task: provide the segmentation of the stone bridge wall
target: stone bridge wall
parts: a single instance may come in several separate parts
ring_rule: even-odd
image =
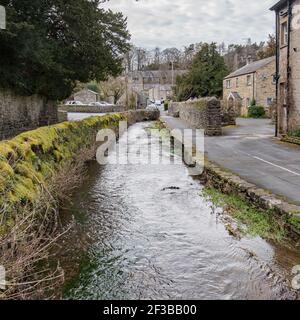
[[[205,135],[209,136],[213,136],[222,135],[222,126],[221,105],[219,100],[213,97],[211,98],[203,98],[191,101],[181,102],[174,102],[170,104],[169,111],[169,115],[183,119],[191,125],[191,128],[204,129]]]
[[[44,126],[56,123],[58,121],[57,110],[55,103],[47,100],[37,95],[30,96],[28,97],[16,95],[10,91],[6,90],[0,92],[0,140],[10,137],[12,137],[22,132],[37,128],[37,127]]]

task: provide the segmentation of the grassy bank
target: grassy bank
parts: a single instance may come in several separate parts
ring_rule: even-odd
[[[282,242],[286,240],[287,236],[287,231],[285,227],[285,222],[275,217],[273,211],[261,210],[242,199],[238,196],[233,194],[224,194],[213,188],[206,187],[202,192],[203,195],[211,201],[215,206],[220,207],[228,214],[236,220],[237,224],[237,233],[242,234],[248,234],[254,236],[260,236],[266,239],[274,240],[278,242]]]

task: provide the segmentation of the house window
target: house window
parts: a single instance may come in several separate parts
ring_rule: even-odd
[[[273,98],[269,97],[267,99],[267,105],[270,106],[273,104]]]
[[[226,83],[226,88],[229,89],[231,88],[231,80],[227,80]]]
[[[252,79],[251,75],[248,75],[247,78],[247,86],[251,86],[252,84]]]
[[[239,85],[239,78],[236,78],[236,86],[238,89]]]
[[[249,75],[247,77],[247,86],[251,86],[252,84],[252,77],[253,76]]]
[[[288,26],[287,22],[285,22],[281,24],[281,46],[284,46],[288,44]]]
[[[247,98],[246,101],[246,107],[250,107],[250,98]]]

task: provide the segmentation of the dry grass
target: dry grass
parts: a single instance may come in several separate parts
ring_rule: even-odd
[[[53,262],[50,252],[55,252],[55,246],[60,238],[72,228],[72,224],[65,229],[62,229],[59,219],[59,209],[62,204],[69,200],[73,193],[83,181],[86,162],[95,156],[96,145],[82,150],[75,159],[65,164],[49,182],[47,186],[41,185],[41,195],[38,201],[34,205],[30,204],[23,205],[13,208],[15,213],[12,225],[4,235],[0,235],[0,265],[5,266],[7,284],[5,290],[0,291],[0,299],[13,299],[17,300],[26,299],[55,299],[60,298],[58,293],[64,281],[64,272],[60,266],[59,261]],[[0,209],[0,217],[4,217],[7,211],[13,209],[3,206]],[[0,221],[0,225],[7,222]]]

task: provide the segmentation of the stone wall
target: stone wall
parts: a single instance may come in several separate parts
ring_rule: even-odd
[[[236,125],[236,119],[237,115],[236,110],[233,106],[228,105],[227,101],[222,100],[220,101],[221,105],[221,113],[222,125],[223,127],[228,126]]]
[[[123,106],[104,106],[98,107],[100,106],[79,105],[61,105],[58,107],[60,111],[64,111],[78,113],[101,113],[120,112],[125,111],[125,107]]]
[[[58,121],[57,110],[55,103],[37,95],[30,96],[28,97],[15,95],[11,91],[5,90],[7,91],[0,91],[0,139],[3,139],[17,135],[21,132],[37,128],[38,127],[56,123]]]
[[[290,58],[291,74],[290,84],[291,88],[290,87],[291,94],[289,114],[289,131],[300,130],[300,19],[299,21],[300,13],[296,8],[297,5],[300,9],[300,0],[297,0],[293,2],[294,9],[293,16],[293,22],[291,36],[291,54]]]
[[[200,99],[191,101],[183,102],[174,102],[170,104],[169,111],[169,115],[179,117],[187,122],[191,125],[191,128],[204,129],[205,135],[212,136],[218,135],[222,135],[222,124],[221,109],[221,105],[219,100],[215,98],[202,98]]]
[[[131,124],[141,121],[150,120],[157,120],[160,114],[158,110],[140,110],[92,117],[80,121],[70,122],[65,122],[50,126],[42,127],[32,131],[22,133],[10,140],[0,141],[0,204],[7,208],[6,212],[16,213],[15,208],[26,206],[30,204],[34,205],[43,192],[49,192],[47,187],[41,187],[49,184],[53,175],[61,170],[66,166],[70,165],[70,161],[74,160],[76,156],[83,152],[87,153],[86,156],[92,159],[95,154],[87,152],[87,150],[94,150],[97,132],[101,129],[108,128],[118,131],[120,121],[126,121]],[[3,219],[9,218],[9,223],[12,223],[11,217],[8,213]],[[24,152],[24,150],[30,150],[31,152]],[[5,220],[1,221],[5,224]]]
[[[276,71],[276,64],[275,59],[274,57],[274,61],[265,66],[257,71],[256,73],[255,82],[256,80],[255,89],[255,94],[256,104],[262,106],[264,106],[267,114],[269,114],[269,110],[272,105],[273,101],[277,100],[276,99],[276,85],[273,77]]]

